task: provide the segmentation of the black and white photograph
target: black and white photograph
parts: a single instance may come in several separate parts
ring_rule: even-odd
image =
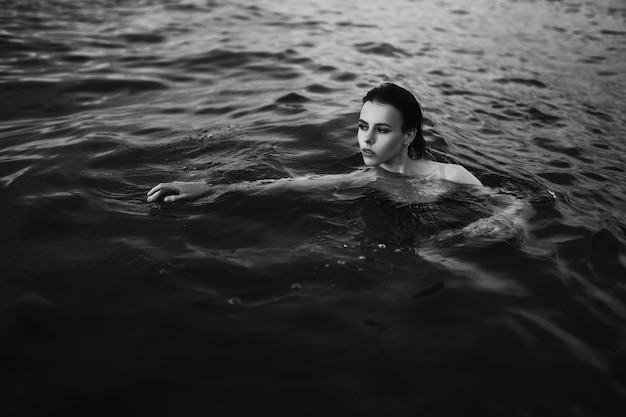
[[[619,417],[626,416],[626,0],[0,0],[0,417],[88,416],[347,417]]]

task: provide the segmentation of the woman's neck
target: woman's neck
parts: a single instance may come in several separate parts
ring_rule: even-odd
[[[395,157],[391,160],[380,164],[380,167],[386,171],[406,175],[410,175],[411,169],[411,161],[412,161],[406,152],[402,152]]]
[[[432,161],[421,159],[414,160],[409,157],[408,154],[403,152],[398,158],[394,158],[394,160],[380,164],[380,167],[386,171],[400,174],[413,176],[414,175],[424,175],[432,170]]]

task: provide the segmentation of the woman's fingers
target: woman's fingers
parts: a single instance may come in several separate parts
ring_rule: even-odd
[[[149,191],[148,191],[147,195],[150,195],[160,190],[164,190],[165,191],[170,190],[174,190],[174,183],[160,183],[154,187]]]
[[[183,199],[193,199],[198,198],[208,191],[209,186],[203,182],[173,182],[171,183],[161,183],[151,189],[147,194],[147,201],[152,202],[162,197],[164,202],[171,202]]]
[[[186,197],[184,194],[180,194],[176,195],[172,195],[165,197],[163,201],[166,202],[173,202]]]
[[[147,202],[151,202],[156,200],[165,194],[172,193],[176,193],[180,192],[179,188],[174,185],[174,183],[161,183],[151,189],[147,194],[148,195]],[[172,200],[164,199],[164,201],[174,201]]]
[[[150,202],[151,202],[159,198],[161,192],[159,191],[153,194],[150,194],[154,191],[150,190],[152,191],[148,194],[147,201]]]
[[[162,184],[158,184],[158,185],[149,190],[147,194],[149,196],[161,189],[161,187],[164,185]]]
[[[166,193],[164,190],[160,190],[147,197],[147,201],[150,202],[156,201],[157,200],[167,194]]]

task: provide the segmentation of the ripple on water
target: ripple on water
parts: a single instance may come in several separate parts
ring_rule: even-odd
[[[89,199],[77,192],[58,192],[51,194],[43,195],[26,199],[20,221],[21,225],[19,235],[23,239],[57,239],[63,236],[70,236],[88,229],[95,218],[102,217],[102,214],[95,216],[87,214],[89,203]]]
[[[428,71],[428,74],[443,77],[449,77],[453,75],[451,73],[441,69],[436,69],[434,70]]]
[[[333,75],[331,78],[333,80],[343,82],[348,82],[356,80],[358,78],[358,74],[351,72],[349,72],[343,71]]]
[[[76,82],[64,83],[69,84],[60,89],[60,93],[107,93],[123,91],[132,94],[146,91],[167,89],[169,87],[164,83],[156,80],[138,79],[122,79],[100,78],[87,78]]]
[[[604,35],[617,36],[626,36],[626,31],[612,30],[600,30],[600,33]]]
[[[499,78],[492,80],[495,82],[501,84],[512,84],[542,88],[547,88],[546,84],[541,81],[535,79],[515,78],[516,77],[508,78]]]
[[[309,92],[317,94],[322,94],[331,93],[335,91],[335,89],[325,86],[321,84],[314,83],[307,86],[306,89]]]
[[[553,126],[558,125],[558,122],[561,121],[561,117],[542,111],[533,106],[528,106],[524,110],[529,120],[534,124],[540,126]]]
[[[292,67],[273,64],[249,64],[244,67],[249,73],[244,78],[259,79],[261,74],[267,75],[268,77],[281,80],[290,79],[294,79],[299,77],[303,74]]]
[[[166,39],[166,37],[160,34],[156,33],[125,33],[117,36],[123,40],[130,43],[142,43],[155,44],[164,42]]]
[[[29,171],[32,167],[28,166],[15,170],[9,165],[4,161],[1,171],[0,169],[0,183],[2,186],[2,188],[6,188],[10,187],[13,183]]]
[[[541,172],[536,174],[547,180],[553,184],[569,186],[574,184],[577,182],[577,178],[573,175],[569,173],[565,172]]]
[[[310,102],[311,100],[305,96],[301,95],[302,94],[294,93],[293,92],[280,97],[276,99],[276,103],[303,103]]]
[[[454,49],[450,52],[461,55],[481,56],[485,56],[485,52],[481,49],[457,48],[459,49]]]
[[[531,140],[533,144],[537,145],[538,147],[560,154],[562,154],[573,157],[581,157],[581,152],[580,148],[576,147],[566,146],[562,145],[561,141],[549,138],[541,137],[536,137]]]
[[[597,110],[594,106],[588,105],[587,104],[583,107],[585,107],[585,112],[588,114],[605,122],[615,122],[614,118],[610,115],[604,112]]]
[[[407,57],[411,55],[401,48],[396,47],[388,43],[368,42],[355,44],[355,48],[360,52],[366,54],[370,54],[377,55],[385,57]]]
[[[547,162],[547,164],[553,167],[557,168],[561,168],[563,169],[572,167],[570,166],[572,165],[568,162],[564,160],[560,159],[552,159]]]
[[[206,70],[217,68],[229,69],[265,60],[273,61],[280,60],[280,55],[275,53],[247,51],[248,52],[237,52],[226,49],[217,48],[207,52],[199,54],[187,56],[176,61],[177,66],[193,71]]]
[[[0,93],[0,98],[4,107],[2,117],[8,120],[17,118],[58,116],[75,113],[91,106],[102,104],[115,94],[134,94],[169,89],[168,85],[160,81],[142,78],[133,79],[92,77],[78,80],[48,79],[24,79],[5,82]]]
[[[583,57],[579,59],[579,62],[591,64],[596,64],[601,63],[607,59],[607,58],[603,56],[592,55],[587,57]]]
[[[213,106],[203,107],[195,111],[195,114],[203,115],[222,115],[236,112],[241,108],[238,106],[233,106],[227,105],[225,106]]]
[[[373,24],[358,23],[353,21],[340,21],[342,22],[337,22],[336,25],[341,28],[348,28],[352,27],[357,28],[366,28],[364,29],[372,28],[376,28],[377,26]]]
[[[626,274],[626,270],[619,260],[620,252],[620,242],[608,229],[603,228],[590,234],[586,233],[584,237],[566,240],[558,244],[560,253],[567,258],[574,269],[582,273],[595,283],[606,285],[611,287]],[[604,272],[600,275],[594,273],[593,269]]]
[[[88,62],[91,62],[95,57],[89,54],[72,52],[61,56],[61,59],[68,62],[78,64],[84,64]]]

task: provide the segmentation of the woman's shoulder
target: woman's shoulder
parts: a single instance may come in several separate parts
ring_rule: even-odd
[[[474,175],[461,165],[421,159],[414,162],[411,175],[424,180],[445,180],[451,182],[462,184],[477,185],[482,185],[481,183]]]
[[[444,175],[443,176],[445,180],[461,184],[478,185],[482,185],[482,183],[469,171],[464,167],[460,165],[456,164],[446,163],[440,163],[440,165]]]

